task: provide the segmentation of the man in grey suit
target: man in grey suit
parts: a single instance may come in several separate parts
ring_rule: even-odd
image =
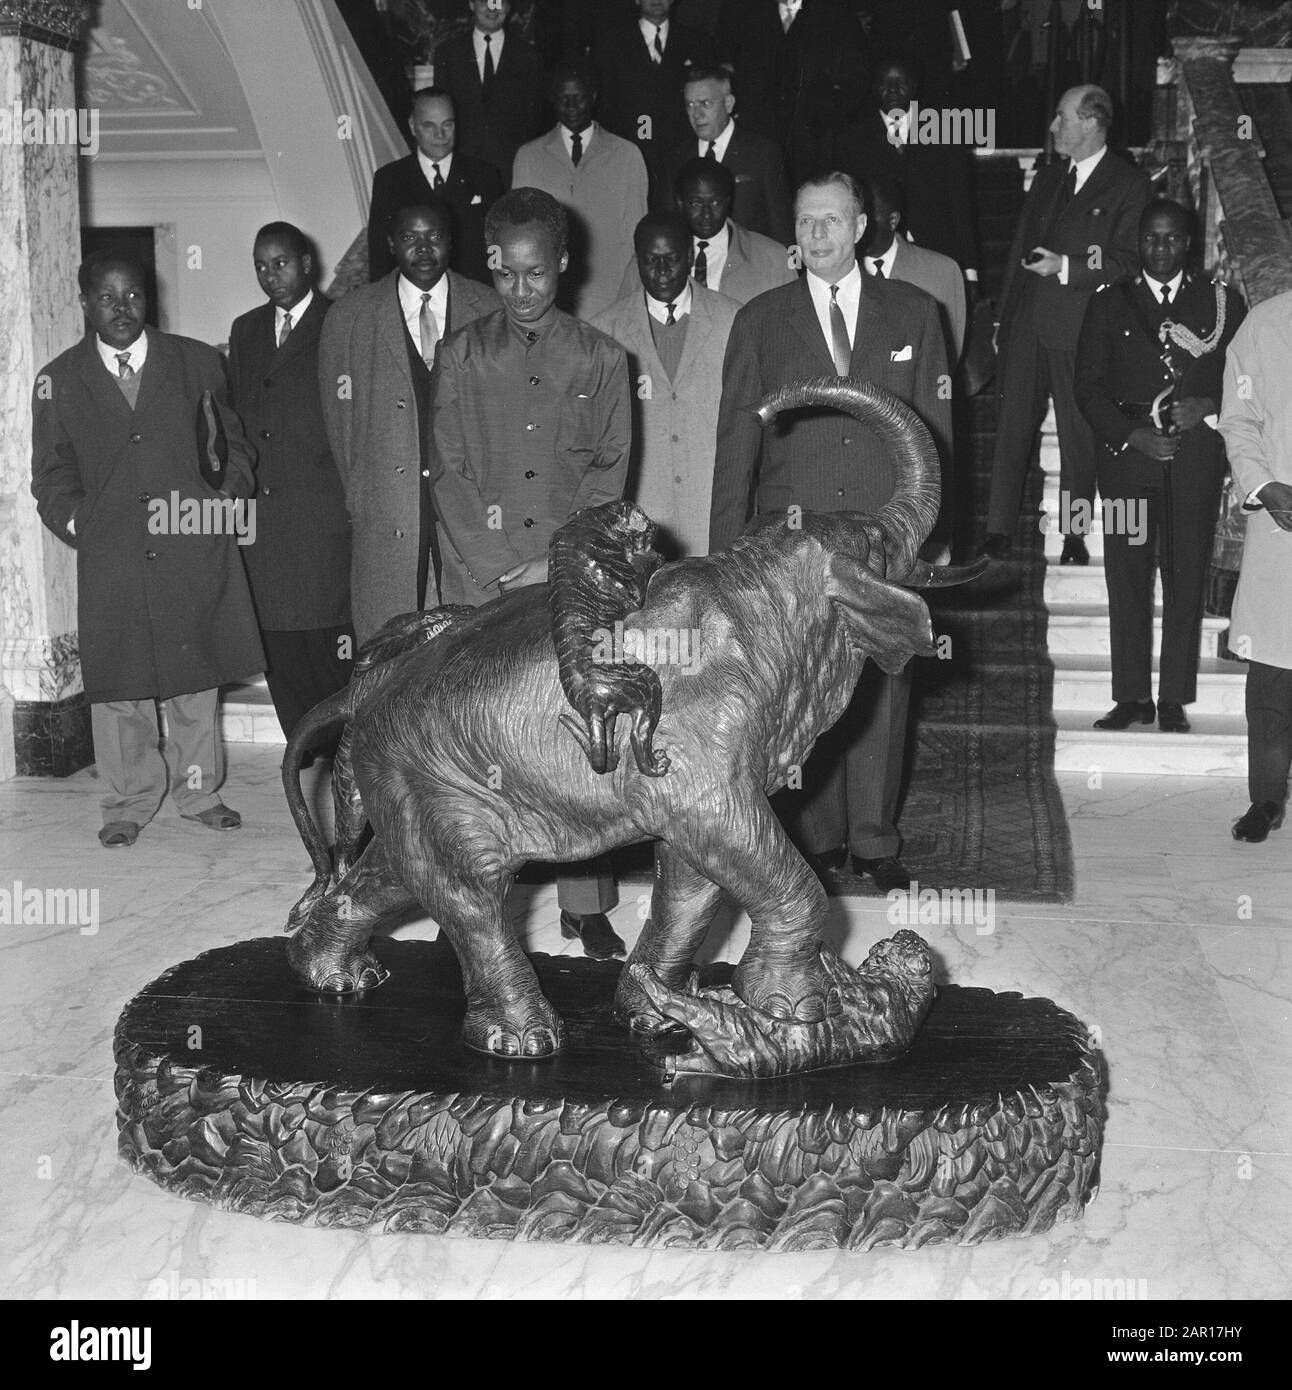
[[[693,280],[742,304],[775,287],[791,283],[797,278],[787,247],[737,224],[729,218],[735,184],[731,170],[711,160],[692,158],[679,168],[674,185],[676,206],[688,224],[693,238],[689,271]],[[635,256],[627,265],[620,287],[620,296],[641,290],[641,280]]]
[[[658,547],[671,558],[707,554],[716,426],[726,345],[739,304],[688,279],[691,236],[687,224],[676,211],[660,211],[645,216],[636,229],[637,260],[644,289],[632,291],[593,319],[593,326],[615,339],[628,354],[636,408],[628,494],[662,528]]]
[[[397,268],[376,283],[352,291],[331,310],[323,324],[319,345],[320,386],[329,443],[344,485],[352,525],[351,606],[357,640],[362,643],[393,615],[439,604],[439,550],[429,486],[430,396],[431,371],[441,338],[499,307],[497,292],[450,271],[452,210],[440,199],[400,208],[394,217],[388,243]]]
[[[938,306],[929,295],[907,283],[863,276],[855,254],[866,227],[861,191],[847,174],[831,173],[801,185],[796,198],[796,233],[808,273],[802,280],[762,295],[743,307],[735,319],[724,365],[710,525],[710,550],[721,549],[739,534],[751,515],[800,511],[875,513],[893,494],[894,468],[877,437],[844,415],[826,411],[802,413],[764,433],[753,410],[767,393],[792,382],[834,373],[876,383],[895,393],[922,417],[944,455],[950,437],[950,402],[938,387],[948,368]],[[802,775],[802,791],[791,793],[784,810],[802,848],[823,868],[838,867],[850,849],[855,870],[869,874],[883,892],[910,887],[910,876],[897,857],[901,841],[895,826],[909,700],[909,668],[890,676],[868,664],[848,711],[818,744]]]

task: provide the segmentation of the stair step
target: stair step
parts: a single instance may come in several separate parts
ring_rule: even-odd
[[[1065,603],[1051,606],[1048,627],[1048,645],[1051,658],[1055,660],[1061,655],[1096,655],[1109,656],[1111,652],[1109,621],[1106,605]],[[1228,619],[1205,616],[1202,621],[1200,653],[1205,658],[1218,658],[1220,636],[1228,627]],[[1161,609],[1156,608],[1153,616],[1154,649],[1161,648]]]
[[[1246,777],[1246,720],[1241,716],[1209,714],[1190,715],[1192,731],[1185,734],[1164,734],[1154,726],[1142,726],[1124,731],[1093,730],[1088,712],[1055,711],[1057,725],[1055,767],[1057,771],[1084,773],[1089,777],[1110,773],[1118,774]]]
[[[1107,661],[1097,656],[1060,655],[1053,656],[1055,671],[1053,699],[1056,720],[1066,713],[1088,715],[1091,720],[1106,713],[1114,702],[1111,690],[1111,677]],[[1200,663],[1197,685],[1197,700],[1186,709],[1192,723],[1203,716],[1245,717],[1245,666],[1212,658]],[[1153,667],[1156,672],[1159,664],[1155,655]]]

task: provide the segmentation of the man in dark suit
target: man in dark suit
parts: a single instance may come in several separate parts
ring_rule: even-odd
[[[735,181],[731,215],[739,225],[787,246],[792,240],[792,210],[781,147],[773,140],[741,125],[734,118],[735,102],[730,75],[724,68],[695,66],[683,86],[684,107],[694,135],[675,146],[666,157],[655,190],[655,207],[664,208],[673,206],[675,181],[681,166],[698,157],[714,159],[730,171]]]
[[[397,211],[389,243],[398,267],[381,281],[350,292],[327,315],[319,342],[320,385],[328,437],[343,483],[352,524],[351,607],[358,642],[365,642],[389,617],[439,603],[439,551],[430,491],[431,369],[444,336],[499,306],[496,293],[447,269],[451,254],[451,211],[440,198]]]
[[[1038,172],[1025,199],[1008,260],[999,313],[997,382],[999,407],[987,530],[982,552],[999,559],[1009,552],[1020,508],[1026,470],[1048,396],[1053,396],[1061,457],[1061,507],[1068,520],[1060,563],[1089,563],[1082,522],[1092,511],[1096,485],[1095,441],[1073,395],[1076,344],[1087,305],[1097,289],[1138,273],[1138,222],[1151,193],[1148,178],[1107,150],[1107,135],[1112,116],[1111,98],[1097,86],[1078,86],[1064,93],[1051,126],[1059,161]]]
[[[1087,309],[1076,352],[1076,401],[1099,441],[1098,484],[1103,501],[1104,563],[1109,602],[1114,708],[1094,726],[1114,730],[1157,719],[1162,731],[1185,732],[1190,728],[1183,707],[1195,700],[1206,571],[1226,465],[1224,443],[1216,430],[1227,346],[1246,314],[1241,299],[1222,285],[1189,275],[1183,267],[1191,244],[1189,213],[1175,202],[1157,198],[1145,208],[1139,232],[1140,275],[1095,294]],[[1163,617],[1157,706],[1152,699],[1154,576],[1160,563],[1163,582]]]
[[[109,250],[86,259],[77,275],[88,334],[40,371],[33,394],[32,490],[42,521],[56,537],[77,550],[78,641],[82,676],[91,711],[97,770],[103,788],[100,842],[107,848],[132,845],[169,790],[181,817],[220,831],[238,828],[241,818],[218,799],[225,764],[217,723],[219,685],[250,679],[265,665],[237,542],[255,535],[253,454],[227,396],[223,364],[212,347],[145,326],[144,270],[128,256]],[[165,702],[167,723],[166,747],[159,749],[157,702]]]
[[[490,244],[499,247],[495,281],[503,307],[473,322],[444,343],[434,382],[434,497],[444,531],[445,601],[479,605],[515,588],[547,582],[548,546],[555,531],[580,509],[620,499],[625,485],[631,439],[628,367],[624,350],[606,335],[556,308],[559,280],[569,266],[567,217],[555,197],[523,185],[506,194],[492,209],[487,224]],[[605,914],[617,899],[608,864],[599,860],[561,873],[557,885],[563,934],[581,939],[586,953],[599,959],[624,954],[624,946]]]
[[[873,98],[841,136],[841,166],[864,182],[881,175],[898,180],[905,192],[904,225],[914,243],[951,258],[959,264],[973,293],[977,284],[979,259],[970,190],[970,154],[963,145],[926,142],[927,127],[918,120],[918,80],[915,62],[904,55],[885,56],[876,66]],[[958,124],[945,133],[960,136],[969,133]],[[938,134],[944,134],[940,120]]]
[[[327,440],[318,377],[318,339],[331,302],[316,290],[314,258],[300,229],[280,221],[260,228],[253,246],[254,273],[269,302],[236,318],[229,335],[229,372],[232,403],[257,451],[257,535],[243,553],[266,656],[266,679],[280,724],[288,738],[303,715],[348,682],[352,665],[354,636],[349,611],[350,529],[343,489]],[[315,749],[306,753],[306,765],[313,761]]]
[[[826,410],[801,413],[764,434],[753,410],[767,393],[792,382],[835,373],[873,382],[891,390],[921,416],[944,453],[950,437],[950,402],[938,388],[948,369],[937,302],[911,284],[861,275],[856,248],[867,226],[859,189],[849,175],[830,174],[800,187],[796,200],[796,229],[807,272],[805,278],[751,300],[736,317],[725,357],[710,524],[710,551],[718,551],[740,533],[751,515],[792,510],[874,513],[891,497],[894,466],[875,435],[849,418]],[[909,887],[910,876],[897,858],[900,838],[894,824],[903,763],[910,669],[889,677],[871,663],[848,710],[817,747],[803,772],[802,791],[787,808],[802,849],[824,867],[837,867],[850,849],[856,871],[870,873],[882,891]]]
[[[537,137],[545,127],[544,74],[542,60],[532,47],[505,29],[510,10],[509,0],[468,0],[473,24],[468,34],[446,41],[437,53],[435,64],[436,86],[452,98],[458,124],[457,150],[492,164],[508,187],[515,155],[521,145]]]
[[[388,247],[392,217],[398,208],[423,201],[434,193],[443,197],[453,211],[453,256],[450,268],[484,284],[491,284],[483,229],[486,211],[503,191],[503,178],[491,163],[456,151],[456,117],[452,97],[440,88],[423,88],[414,95],[409,125],[417,146],[414,153],[379,168],[374,176],[368,221],[369,281],[376,282],[396,266]]]
[[[665,155],[683,138],[687,127],[681,92],[686,74],[694,64],[713,61],[710,38],[671,19],[672,0],[636,0],[637,16],[606,30],[593,47],[593,61],[601,94],[599,120],[612,133],[636,143],[653,179],[658,179]]]
[[[836,141],[845,125],[858,112],[868,78],[863,32],[857,15],[839,0],[724,0],[718,19],[716,43],[718,61],[733,65],[736,98],[748,127],[777,140],[785,151],[790,179],[796,183],[813,174],[839,167]]]

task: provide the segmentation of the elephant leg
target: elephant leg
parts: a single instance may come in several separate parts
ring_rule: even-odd
[[[459,836],[454,844],[433,843],[430,855],[418,839],[407,844],[405,878],[452,945],[460,963],[468,1006],[461,1033],[464,1043],[475,1050],[506,1057],[540,1058],[554,1055],[564,1044],[564,1027],[559,1015],[543,994],[534,971],[505,918],[505,903],[514,873],[504,866],[507,852],[500,843],[486,844],[475,834],[467,846]],[[452,816],[445,819],[460,831],[461,826]]]
[[[662,841],[656,845],[654,879],[650,916],[628,962],[648,965],[663,982],[678,990],[685,989],[695,953],[701,945],[721,900],[721,888],[694,868],[670,845]],[[663,1022],[640,986],[633,980],[626,966],[621,974],[614,1005],[615,1015],[635,1030],[650,1033],[664,1031],[673,1026]]]
[[[389,973],[368,947],[374,928],[383,917],[416,904],[416,899],[401,882],[379,841],[374,840],[346,876],[324,895],[310,913],[307,921],[288,942],[287,959],[301,981],[321,993],[346,994],[376,987],[385,981]]]
[[[760,787],[746,798],[727,800],[728,820],[704,824],[684,848],[690,861],[745,908],[751,919],[751,940],[734,973],[731,987],[744,1002],[775,1018],[807,1023],[818,1022],[840,1013],[840,993],[819,959],[828,901],[819,879],[787,837]]]

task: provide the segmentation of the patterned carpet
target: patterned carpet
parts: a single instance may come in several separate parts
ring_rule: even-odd
[[[948,660],[918,659],[912,710],[913,761],[899,826],[903,836],[902,860],[923,887],[994,889],[999,898],[1030,901],[1070,901],[1074,882],[1070,838],[1054,772],[1055,727],[1051,712],[1054,671],[1046,649],[1047,614],[1042,593],[1045,571],[1042,533],[1020,525],[1011,555],[969,586],[928,595],[936,633],[952,639]],[[991,391],[970,401],[959,434],[963,464],[956,556],[968,555],[982,534],[996,407]],[[849,873],[834,874],[833,890],[843,893],[877,893],[872,883]],[[1041,495],[1041,473],[1032,468],[1023,514],[1034,515]]]

